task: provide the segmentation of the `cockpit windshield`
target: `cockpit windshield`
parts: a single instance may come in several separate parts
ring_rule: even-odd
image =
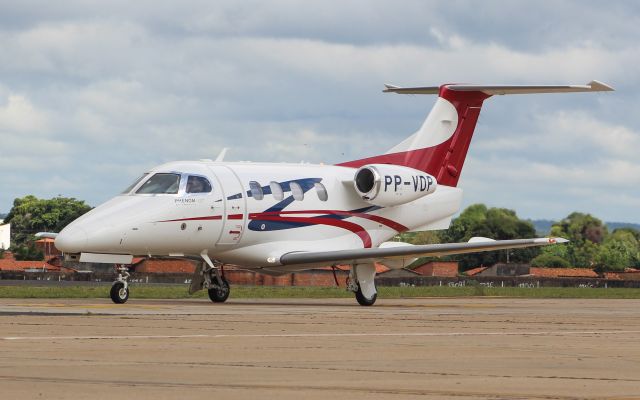
[[[173,173],[156,173],[143,184],[136,192],[136,194],[177,194],[179,189],[180,179],[180,175]]]
[[[124,194],[127,194],[140,182],[149,174],[147,173],[145,173],[139,177],[130,185],[123,191],[120,193]]]

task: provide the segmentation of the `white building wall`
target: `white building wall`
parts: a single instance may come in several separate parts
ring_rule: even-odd
[[[9,249],[10,245],[10,224],[8,224],[2,225],[2,220],[0,220],[0,249]]]

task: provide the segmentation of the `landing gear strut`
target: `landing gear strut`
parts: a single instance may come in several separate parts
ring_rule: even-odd
[[[347,289],[355,293],[356,299],[361,306],[370,306],[374,304],[377,298],[377,292],[374,279],[376,273],[374,264],[358,264],[352,266],[349,277],[347,281]]]
[[[110,296],[113,302],[117,304],[124,304],[128,300],[129,296],[129,292],[128,279],[130,275],[128,271],[128,267],[119,264],[116,268],[118,275],[111,288],[110,292]]]
[[[228,298],[230,294],[230,287],[228,282],[224,276],[223,264],[219,262],[215,262],[210,259],[207,254],[203,252],[201,255],[204,261],[197,269],[189,292],[193,293],[198,290],[203,289],[207,289],[209,298],[212,302],[219,303],[225,302]]]

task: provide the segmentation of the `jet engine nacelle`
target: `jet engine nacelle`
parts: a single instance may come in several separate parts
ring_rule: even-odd
[[[360,167],[356,172],[354,179],[355,190],[360,195],[362,199],[374,205],[385,207],[399,205],[413,201],[432,193],[436,190],[437,184],[436,179],[432,176],[422,171],[407,167],[384,164],[371,164]]]

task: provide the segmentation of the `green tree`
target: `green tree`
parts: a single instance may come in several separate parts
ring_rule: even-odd
[[[569,216],[553,225],[551,229],[551,235],[569,238],[573,241],[580,242],[589,241],[596,244],[602,243],[606,237],[608,233],[607,229],[600,219],[594,217],[588,214],[573,212]]]
[[[543,252],[532,260],[531,259],[530,265],[534,267],[562,267],[564,268],[572,266],[570,264],[565,258],[549,253],[543,251]],[[563,247],[561,246],[549,246],[552,247]]]
[[[588,214],[574,212],[564,219],[558,222],[552,226],[551,231],[552,236],[565,238],[571,241],[566,245],[566,254],[562,256],[573,266],[590,268],[596,265],[598,255],[600,251],[600,244],[604,242],[608,235],[608,230],[601,220]]]
[[[420,231],[422,232],[407,233],[399,235],[399,240],[405,242],[416,245],[433,244],[440,243],[440,234],[436,231]]]
[[[502,208],[488,208],[483,204],[474,204],[465,209],[452,223],[449,229],[441,232],[440,237],[442,242],[464,242],[474,237],[487,237],[492,239],[501,240],[536,237],[536,232],[532,223],[518,218],[515,211]],[[507,250],[453,256],[450,258],[459,261],[462,270],[464,270],[482,265],[491,265],[501,261],[506,261],[508,250],[510,262],[528,262],[539,254],[540,250],[536,248],[529,249]]]
[[[605,239],[604,243],[600,247],[596,259],[596,265],[599,270],[607,270],[620,271],[628,267],[637,267],[640,263],[639,243],[635,233],[627,229],[615,231]]]
[[[17,259],[42,259],[42,254],[35,249],[33,234],[42,231],[58,232],[71,222],[91,209],[84,201],[80,201],[73,198],[56,197],[51,199],[39,199],[31,195],[20,198],[16,198],[10,211],[5,220],[6,223],[12,223],[11,233],[14,250]]]

